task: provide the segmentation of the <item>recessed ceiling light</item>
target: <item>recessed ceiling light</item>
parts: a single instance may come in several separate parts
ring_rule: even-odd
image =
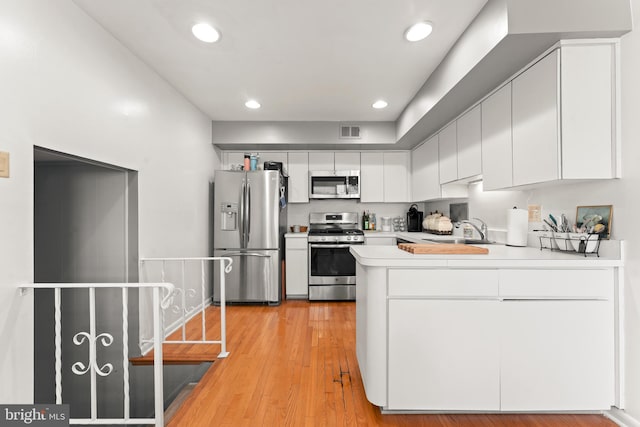
[[[382,100],[378,100],[372,104],[372,107],[376,109],[382,109],[388,106],[388,104],[386,101]]]
[[[404,35],[405,35],[406,40],[413,42],[422,40],[431,34],[433,28],[431,22],[423,21],[425,22],[420,22],[413,25],[406,30]]]
[[[251,99],[253,100],[248,100],[245,104],[246,107],[252,109],[257,109],[261,107],[261,105],[258,101]]]
[[[221,34],[217,30],[210,25],[206,23],[198,23],[192,27],[192,32],[195,37],[204,42],[209,43],[213,43],[219,40]]]

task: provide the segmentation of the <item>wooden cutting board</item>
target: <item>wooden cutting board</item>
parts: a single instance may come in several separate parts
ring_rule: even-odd
[[[488,254],[489,252],[488,248],[484,248],[466,244],[414,244],[402,243],[397,246],[401,249],[414,254]]]

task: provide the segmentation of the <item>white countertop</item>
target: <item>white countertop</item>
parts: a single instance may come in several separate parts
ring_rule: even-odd
[[[587,255],[555,251],[530,247],[510,247],[498,244],[491,245],[473,245],[488,248],[490,253],[477,255],[465,254],[456,255],[446,254],[413,254],[399,249],[395,246],[353,246],[349,249],[357,261],[364,266],[377,267],[509,267],[514,268],[525,267],[578,267],[582,268],[619,267],[623,265],[619,256],[605,256]],[[406,233],[396,233],[399,236]]]
[[[365,230],[364,233],[365,237],[369,238],[374,237],[387,238],[391,238],[396,237],[398,233],[391,231],[368,230],[367,230]]]

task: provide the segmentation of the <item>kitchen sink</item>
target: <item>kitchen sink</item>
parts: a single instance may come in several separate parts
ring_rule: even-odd
[[[449,239],[421,239],[427,243],[444,243],[465,244],[495,244],[495,242],[487,240],[475,239],[453,238]]]

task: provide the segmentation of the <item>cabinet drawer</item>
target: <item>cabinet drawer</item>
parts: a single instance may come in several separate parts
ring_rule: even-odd
[[[498,297],[498,270],[449,270],[427,269],[398,269],[389,271],[389,297],[403,297],[407,296],[418,297]]]
[[[308,244],[306,238],[300,238],[294,237],[296,238],[287,238],[286,241],[286,249],[307,249]]]
[[[612,269],[584,270],[566,270],[500,270],[499,282],[500,297],[506,298],[529,299],[611,299],[613,295],[614,276]]]
[[[368,245],[381,245],[392,246],[396,244],[396,239],[393,237],[365,237],[365,244]]]

